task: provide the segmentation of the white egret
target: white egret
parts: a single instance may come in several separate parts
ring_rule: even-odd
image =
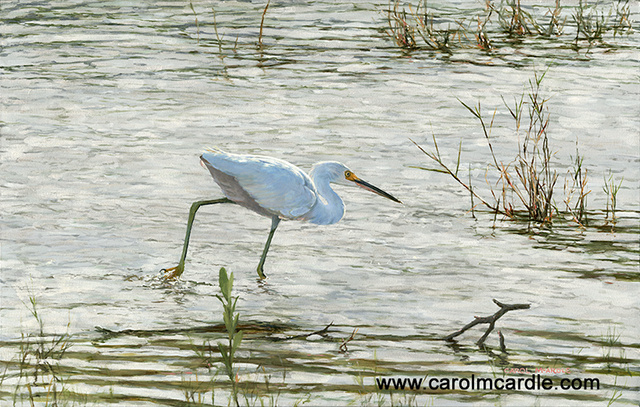
[[[265,156],[232,154],[216,149],[209,150],[201,155],[201,164],[209,170],[215,181],[221,188],[226,198],[194,202],[190,208],[182,256],[178,265],[166,270],[168,278],[175,278],[183,274],[191,230],[196,212],[201,206],[222,203],[234,203],[249,209],[272,220],[271,228],[257,270],[259,278],[265,278],[263,267],[271,241],[281,219],[308,221],[315,224],[324,225],[334,224],[343,217],[345,209],[342,199],[332,190],[330,183],[349,185],[355,185],[396,202],[401,203],[397,198],[362,180],[343,164],[336,162],[321,162],[314,165],[308,175],[297,167],[283,160]]]

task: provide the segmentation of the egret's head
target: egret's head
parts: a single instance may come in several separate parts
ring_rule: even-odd
[[[329,180],[331,182],[343,185],[353,186],[355,185],[389,199],[395,202],[402,203],[402,202],[390,194],[371,184],[359,178],[347,167],[343,164],[338,162],[324,162],[315,165],[311,172],[324,172]]]

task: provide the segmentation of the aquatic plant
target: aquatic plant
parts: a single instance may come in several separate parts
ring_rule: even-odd
[[[512,37],[520,37],[533,34],[536,30],[530,26],[534,27],[537,25],[533,16],[522,8],[520,0],[510,0],[512,1],[502,2],[500,7],[495,7],[489,0],[487,3],[492,10],[496,12],[501,30]]]
[[[521,188],[509,178],[509,173],[503,165],[502,170],[505,180],[511,187],[525,207],[531,220],[542,223],[551,221],[553,214],[553,193],[555,184],[557,180],[557,172],[551,168],[551,159],[552,155],[549,145],[548,131],[549,113],[546,104],[547,100],[540,95],[540,85],[547,71],[540,75],[535,71],[533,80],[529,81],[530,89],[528,93],[528,99],[529,125],[522,143],[519,143],[519,151],[515,165],[515,170],[520,182]],[[507,106],[516,123],[516,135],[520,128],[522,109],[522,100],[511,109]]]
[[[59,362],[71,346],[71,337],[68,331],[70,321],[67,325],[67,332],[60,334],[46,334],[44,320],[39,311],[39,304],[36,296],[29,291],[28,304],[24,303],[37,323],[38,328],[35,333],[22,333],[17,356],[17,361],[10,363],[17,366],[18,371],[8,373],[9,364],[6,365],[0,384],[9,375],[17,378],[14,389],[12,400],[14,406],[19,401],[27,400],[30,404],[43,403],[47,406],[70,405],[68,403],[86,399],[86,395],[74,392],[69,389],[59,367]]]
[[[471,167],[469,163],[469,178],[466,182],[460,173],[461,163],[462,141],[459,142],[455,165],[446,164],[441,154],[435,134],[433,134],[433,151],[428,151],[412,140],[422,153],[438,164],[437,168],[412,166],[419,169],[447,174],[468,191],[471,199],[471,213],[475,218],[476,200],[496,215],[501,215],[512,220],[522,220],[536,223],[542,226],[551,224],[558,215],[572,220],[582,228],[586,227],[588,223],[587,197],[592,192],[588,187],[588,171],[576,143],[576,155],[571,157],[571,163],[566,175],[564,186],[564,211],[557,206],[554,195],[555,186],[558,179],[557,171],[552,163],[555,154],[552,150],[548,133],[550,113],[547,106],[547,99],[541,95],[541,85],[547,71],[541,74],[535,72],[533,79],[529,81],[529,90],[514,101],[511,106],[502,98],[504,104],[515,123],[514,134],[518,141],[518,152],[514,158],[505,162],[498,158],[493,146],[491,132],[493,127],[497,109],[493,113],[490,119],[486,118],[479,102],[475,107],[458,100],[479,122],[490,153],[485,176],[490,197],[482,196],[471,183]],[[603,190],[606,196],[605,223],[615,227],[617,220],[618,193],[624,180],[616,181],[610,170],[609,175],[604,177]]]
[[[569,44],[572,40],[572,48],[579,52],[582,42],[586,41],[589,47],[605,43],[604,35],[609,32],[613,32],[613,38],[622,34],[632,32],[633,25],[630,19],[630,11],[629,0],[620,0],[607,11],[600,3],[589,5],[582,0],[574,7],[563,7],[560,0],[556,0],[554,8],[548,8],[544,15],[535,12],[537,7],[523,6],[520,0],[502,0],[497,4],[491,0],[485,0],[485,10],[465,19],[443,13],[438,15],[428,8],[427,0],[418,0],[414,13],[412,5],[400,7],[400,0],[390,2],[386,11],[387,28],[385,32],[397,46],[406,50],[428,49],[452,53],[456,49],[478,48],[484,51],[490,51],[504,47],[511,48],[515,42],[521,44],[524,38],[563,39]],[[567,22],[566,10],[571,10],[571,30],[575,35],[571,41],[570,34],[564,35]]]
[[[619,34],[625,33],[629,33],[633,30],[632,25],[630,18],[630,9],[629,0],[617,0],[616,5],[611,14],[614,14],[611,25],[614,37]]]
[[[617,195],[622,184],[624,178],[621,179],[617,185],[610,169],[608,179],[605,175],[604,181],[603,190],[607,197],[606,207],[605,212],[606,220],[611,223],[612,227],[616,225],[617,219],[616,215],[617,199]],[[609,221],[609,213],[611,213],[611,218]]]
[[[407,18],[407,13],[405,9],[399,10],[399,1],[397,0],[392,5],[390,1],[387,13],[387,18],[388,28],[384,31],[389,37],[393,39],[396,45],[405,50],[411,50],[415,49],[417,45],[416,42],[415,27]]]
[[[462,42],[463,28],[461,21],[457,21],[453,29],[450,24],[445,28],[438,28],[438,26],[434,26],[434,17],[433,13],[429,11],[426,0],[421,3],[419,3],[415,13],[413,14],[417,23],[417,31],[427,47],[434,50],[439,50],[450,53],[452,49],[455,45],[456,40],[458,45]]]
[[[213,18],[214,33],[215,33],[216,40],[218,47],[220,56],[222,57],[222,39],[224,38],[224,34],[221,38],[218,32],[218,27],[216,17],[216,13],[214,7],[211,7]]]
[[[587,196],[591,191],[587,189],[587,183],[588,179],[587,175],[588,171],[583,165],[584,157],[580,155],[576,142],[576,156],[572,158],[573,167],[568,170],[567,178],[564,185],[565,195],[564,202],[567,210],[575,222],[582,227],[587,226],[587,213],[586,209],[587,205],[586,200]],[[577,196],[574,204],[573,199],[577,193]]]
[[[601,40],[606,30],[606,22],[604,14],[593,7],[589,7],[586,3],[580,0],[575,12],[571,15],[576,26],[576,32],[575,41],[577,45],[579,40],[583,39],[591,43]]]
[[[227,375],[232,385],[232,394],[236,406],[239,406],[238,395],[238,386],[237,371],[234,366],[235,358],[235,354],[242,341],[243,335],[243,331],[237,331],[239,314],[235,312],[236,303],[239,297],[231,297],[234,277],[233,272],[227,274],[226,268],[221,268],[219,272],[219,286],[222,296],[216,295],[223,305],[223,319],[228,335],[228,340],[227,344],[218,343],[218,347],[220,352]]]
[[[505,34],[510,38],[515,39],[520,39],[525,37],[540,36],[549,37],[562,35],[567,17],[561,18],[561,11],[560,0],[556,0],[554,9],[548,9],[547,13],[548,17],[548,22],[544,23],[543,18],[537,17],[531,12],[522,7],[520,0],[501,1],[498,6],[494,5],[491,1],[487,0],[487,7],[498,16],[499,31]]]
[[[496,111],[488,124],[483,116],[480,103],[473,107],[459,100],[462,105],[480,122],[484,136],[490,151],[491,161],[488,168],[497,171],[498,180],[493,184],[488,184],[493,201],[483,198],[469,185],[460,178],[459,173],[462,144],[460,141],[455,171],[445,164],[440,154],[435,136],[433,136],[435,152],[428,152],[414,142],[427,156],[438,163],[440,168],[436,169],[417,167],[421,169],[445,173],[451,176],[471,193],[472,199],[475,198],[496,214],[501,214],[512,219],[523,218],[523,212],[517,211],[518,203],[525,208],[524,219],[544,224],[552,221],[555,206],[553,200],[554,187],[557,180],[557,174],[551,165],[552,154],[549,144],[548,133],[549,115],[545,100],[540,93],[541,83],[546,73],[540,74],[536,72],[533,80],[529,82],[530,88],[527,95],[528,116],[529,120],[523,140],[520,142],[520,131],[524,108],[525,94],[516,100],[513,107],[505,105],[515,122],[515,133],[519,140],[517,157],[506,164],[497,158],[491,140],[491,133]]]
[[[206,398],[206,393],[211,392],[211,405],[215,406],[215,397],[214,384],[215,382],[213,378],[207,383],[200,382],[198,376],[197,371],[194,375],[195,380],[189,379],[188,380],[183,376],[181,380],[181,388],[185,396],[185,401],[190,404],[204,405]]]
[[[268,0],[263,11],[261,19],[259,34],[258,41],[258,46],[261,50],[263,46],[262,37],[263,39],[263,29],[265,17],[266,14],[270,4],[270,0]]]
[[[194,15],[196,28],[197,42],[199,45],[200,41],[200,34],[198,18],[197,14],[193,6],[193,4],[191,1],[189,4],[191,10]]]
[[[492,40],[490,40],[489,35],[486,28],[488,21],[489,23],[489,19],[490,13],[484,20],[478,17],[477,22],[477,30],[473,33],[476,41],[476,46],[480,49],[484,51],[489,51],[494,48]]]

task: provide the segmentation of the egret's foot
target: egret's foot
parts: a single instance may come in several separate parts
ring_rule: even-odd
[[[260,264],[257,269],[257,272],[260,279],[262,280],[266,279],[266,274],[265,276],[264,271],[262,265],[263,264]]]
[[[178,278],[184,271],[184,264],[181,263],[177,265],[177,266],[161,270],[164,274],[163,276],[165,280],[174,280]]]

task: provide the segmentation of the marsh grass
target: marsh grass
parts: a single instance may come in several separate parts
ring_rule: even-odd
[[[349,404],[354,405],[359,402],[361,406],[405,406],[409,407],[434,405],[434,400],[433,396],[427,396],[419,392],[413,391],[392,390],[391,385],[389,390],[381,389],[377,384],[376,379],[382,377],[384,369],[380,370],[378,362],[377,353],[374,349],[373,359],[365,365],[355,364],[352,376],[357,388],[358,398]],[[424,375],[423,381],[427,379],[427,375]],[[426,399],[424,403],[421,403],[422,399]],[[371,386],[367,385],[371,382]],[[423,397],[418,398],[419,395]]]
[[[214,7],[211,7],[212,14],[213,18],[213,24],[216,41],[216,42],[218,46],[219,54],[222,58],[223,53],[223,49],[222,49],[224,34],[221,38],[218,31],[218,26],[216,18],[216,12]]]
[[[588,4],[582,0],[576,5],[563,6],[560,0],[556,0],[553,7],[547,7],[545,12],[537,11],[544,8],[526,2],[523,7],[520,0],[502,0],[498,2],[486,0],[484,10],[471,17],[462,18],[444,13],[438,14],[429,8],[426,0],[419,0],[416,7],[397,0],[389,1],[386,12],[387,28],[385,32],[397,46],[407,51],[412,51],[422,49],[435,50],[452,53],[457,49],[477,48],[487,52],[503,48],[511,48],[515,42],[520,43],[527,38],[551,39],[564,41],[567,47],[579,51],[585,43],[588,49],[594,46],[605,45],[609,39],[606,35],[611,33],[611,41],[620,35],[633,33],[633,24],[630,18],[629,0],[619,0],[608,9],[601,3]],[[572,30],[565,30],[569,25]]]
[[[533,16],[522,8],[520,0],[511,0],[513,1],[502,2],[498,8],[492,2],[487,2],[488,7],[496,13],[498,17],[498,22],[501,30],[510,36],[515,37],[520,37],[534,34],[538,25]]]
[[[591,191],[587,189],[588,177],[588,171],[583,164],[585,158],[580,155],[576,142],[576,153],[575,157],[571,157],[573,166],[568,171],[564,187],[565,197],[564,202],[568,212],[577,224],[584,228],[588,224],[587,213],[587,196]]]
[[[207,398],[210,398],[210,405],[215,407],[215,378],[211,378],[208,382],[203,382],[199,380],[197,371],[193,376],[193,380],[190,376],[188,379],[183,375],[181,381],[181,388],[184,394],[186,402],[190,405],[205,405]],[[208,397],[207,393],[211,393],[209,397]]]
[[[576,33],[575,40],[576,44],[581,40],[585,40],[590,44],[596,41],[602,41],[604,33],[607,31],[607,21],[603,11],[601,11],[592,6],[588,6],[584,1],[580,0],[578,5],[572,16],[572,18],[576,27]]]
[[[554,9],[548,8],[544,16],[535,16],[533,12],[522,7],[520,0],[503,1],[497,6],[492,1],[487,1],[487,7],[497,15],[498,26],[500,31],[512,39],[516,39],[539,36],[548,37],[559,36],[563,33],[566,20],[566,16],[562,18],[562,8],[560,4],[560,0],[556,0]]]
[[[633,376],[633,373],[631,372],[624,348],[620,340],[622,334],[614,327],[609,327],[606,333],[602,335],[601,339],[604,367],[608,374],[613,374],[614,381],[611,387],[611,395],[606,406],[611,406],[623,396],[621,388],[618,383],[622,371],[624,375]],[[613,354],[617,349],[617,355]]]
[[[554,196],[558,175],[554,162],[555,154],[551,147],[549,133],[550,114],[547,104],[548,99],[541,94],[542,82],[547,72],[540,73],[535,72],[533,79],[529,81],[528,92],[524,93],[510,105],[503,99],[504,104],[514,122],[513,134],[517,140],[518,150],[516,156],[508,161],[498,158],[492,142],[492,131],[497,111],[496,108],[488,119],[483,112],[480,103],[475,106],[471,106],[460,100],[459,101],[479,122],[489,150],[489,154],[485,177],[488,188],[488,195],[482,196],[471,183],[471,167],[469,163],[469,181],[464,181],[460,172],[461,164],[462,140],[458,146],[457,157],[454,165],[445,163],[440,151],[435,134],[433,136],[433,151],[427,151],[415,142],[411,140],[425,155],[438,164],[437,168],[414,166],[414,168],[447,174],[468,191],[471,197],[471,213],[475,218],[476,200],[496,215],[501,215],[511,220],[532,222],[541,226],[548,226],[560,215],[573,221],[583,228],[587,226],[587,197],[591,192],[588,187],[588,172],[576,143],[576,153],[571,158],[571,164],[565,178],[564,189],[564,211],[558,207]],[[605,222],[613,227],[616,223],[617,197],[622,181],[616,182],[611,174],[605,180],[603,189],[607,197],[605,216]]]
[[[428,152],[414,142],[427,156],[439,164],[439,168],[435,169],[420,167],[416,168],[445,173],[451,176],[470,193],[473,199],[477,199],[492,212],[514,219],[524,219],[542,224],[551,222],[554,214],[553,192],[557,179],[557,172],[551,167],[552,152],[550,148],[548,135],[549,113],[546,104],[547,100],[541,96],[541,84],[546,72],[541,74],[535,73],[533,80],[529,80],[529,90],[527,96],[528,123],[522,136],[521,126],[525,104],[525,94],[515,101],[513,107],[504,102],[515,123],[514,132],[518,140],[518,155],[507,163],[497,158],[493,145],[491,133],[497,110],[494,111],[489,121],[483,114],[480,103],[473,107],[460,100],[459,101],[479,122],[490,153],[490,162],[486,171],[496,172],[497,180],[493,183],[487,178],[491,199],[480,196],[473,187],[462,180],[460,173],[462,141],[459,145],[455,169],[445,164],[439,150],[435,135],[433,136],[434,152]],[[524,211],[518,209],[524,207]]]
[[[611,171],[609,171],[609,176],[604,176],[604,181],[603,190],[607,197],[605,213],[605,219],[610,225],[611,223],[612,228],[616,226],[617,220],[616,212],[617,206],[617,196],[623,181],[623,177],[617,184]]]
[[[426,0],[421,3],[418,3],[418,7],[413,15],[417,24],[417,31],[427,47],[434,50],[439,50],[451,53],[452,48],[463,43],[464,28],[461,20],[455,20],[453,26],[450,22],[446,28],[439,28],[439,26],[434,24],[434,15],[429,9]]]
[[[576,47],[580,41],[586,41],[590,46],[594,43],[604,43],[605,35],[611,31],[613,38],[619,35],[632,32],[632,23],[630,19],[630,11],[629,0],[619,0],[607,11],[597,8],[597,5],[588,5],[586,1],[580,0],[575,10],[571,16],[576,27],[575,38]]]
[[[265,18],[268,9],[270,4],[270,0],[268,0],[262,13],[259,32],[258,41],[258,45],[259,49],[263,49],[263,30]]]
[[[192,12],[194,16],[196,28],[197,42],[199,45],[200,41],[200,31],[197,13],[196,12],[193,6],[193,3],[191,2],[190,1],[189,5]]]
[[[87,396],[73,391],[66,385],[64,376],[59,367],[59,363],[71,346],[71,337],[68,331],[71,322],[68,323],[66,332],[61,334],[48,334],[45,330],[45,323],[36,296],[29,291],[28,303],[23,303],[37,324],[37,332],[27,333],[22,333],[17,354],[11,362],[6,365],[0,381],[1,385],[7,378],[14,382],[12,400],[13,406],[26,401],[32,406],[37,404],[47,406],[72,406],[86,404]],[[9,366],[16,366],[17,370],[9,370]]]
[[[236,352],[242,341],[243,335],[243,331],[237,331],[239,314],[235,312],[236,304],[239,297],[231,297],[234,277],[233,273],[227,274],[226,269],[221,268],[219,272],[219,286],[222,296],[218,295],[217,297],[221,302],[223,306],[223,319],[228,335],[227,344],[218,343],[218,348],[220,352],[226,373],[232,386],[232,396],[236,406],[239,406],[238,393],[238,383],[237,370],[234,365]]]
[[[239,322],[240,314],[235,310],[239,296],[232,296],[234,277],[234,273],[228,273],[224,267],[219,270],[219,287],[220,293],[217,297],[223,305],[223,320],[227,335],[226,343],[218,342],[217,347],[221,360],[222,368],[213,371],[213,367],[221,361],[215,357],[216,353],[210,342],[204,342],[201,347],[193,347],[202,364],[213,374],[208,383],[200,383],[196,375],[194,384],[189,383],[188,388],[184,390],[187,401],[201,403],[207,398],[206,394],[211,391],[211,403],[215,403],[215,385],[218,372],[222,371],[228,379],[231,389],[230,396],[227,404],[253,406],[278,406],[282,387],[286,387],[286,370],[283,366],[282,379],[279,383],[274,383],[272,374],[268,373],[264,366],[258,365],[254,374],[243,371],[241,376],[237,363],[238,358],[236,354],[243,340],[244,331],[239,329]],[[295,406],[309,401],[311,396],[307,395],[294,401]],[[244,363],[250,362],[253,358],[243,358]]]
[[[396,0],[393,3],[389,2],[387,13],[387,21],[388,27],[385,32],[395,43],[399,47],[405,50],[412,50],[417,48],[416,37],[416,29],[414,23],[409,18],[406,9],[400,10],[400,2]]]

